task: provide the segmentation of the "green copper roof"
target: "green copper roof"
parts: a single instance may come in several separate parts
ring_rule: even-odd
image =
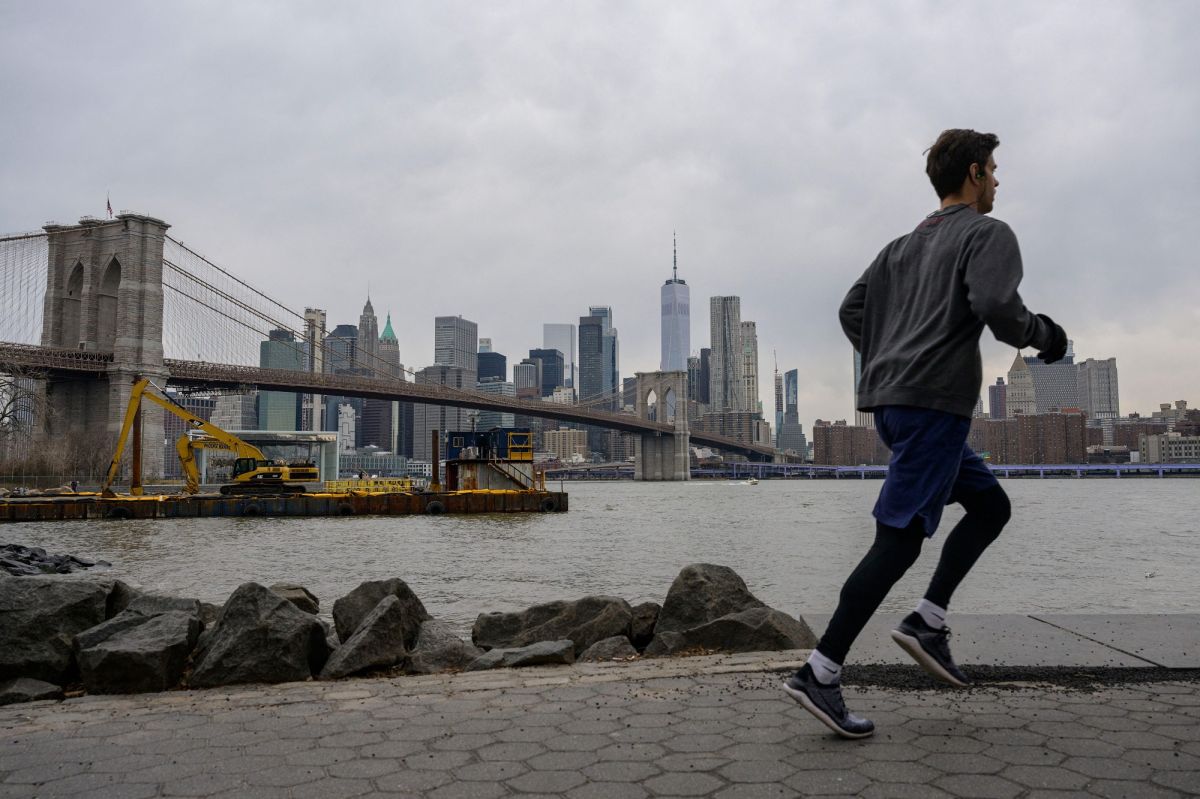
[[[390,312],[387,316],[387,320],[384,329],[380,335],[380,340],[397,341],[397,338],[394,333],[391,325]]]

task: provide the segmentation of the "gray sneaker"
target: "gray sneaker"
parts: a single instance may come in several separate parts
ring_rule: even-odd
[[[782,685],[787,694],[837,734],[847,739],[859,739],[871,736],[876,726],[872,721],[854,715],[846,709],[839,684],[826,685],[819,682],[814,676],[810,665],[806,664]]]
[[[970,680],[955,664],[949,650],[948,641],[951,633],[949,627],[936,629],[927,625],[919,614],[914,612],[906,616],[891,634],[892,639],[911,656],[928,674],[941,681],[957,687],[965,687],[970,685]]]

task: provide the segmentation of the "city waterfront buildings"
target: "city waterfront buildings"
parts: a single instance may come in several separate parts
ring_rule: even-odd
[[[414,409],[412,456],[418,460],[432,460],[431,432],[436,429],[443,438],[447,431],[460,430],[470,430],[470,409],[452,406],[415,403]],[[475,370],[440,364],[435,364],[415,372],[415,382],[419,384],[434,384],[462,390],[476,390]],[[474,336],[472,336],[472,347],[474,347]]]
[[[813,463],[823,465],[849,466],[866,465],[882,465],[888,462],[890,452],[880,439],[874,428],[856,425],[850,426],[843,420],[831,422],[818,419],[814,423],[812,430],[813,446]]]
[[[514,414],[496,411],[478,410],[476,411],[467,411],[469,416],[474,414],[476,418],[475,429],[482,430],[488,430],[496,427],[511,428],[515,427]],[[479,382],[476,389],[479,393],[500,396],[517,398],[516,386],[511,381],[489,380]]]
[[[326,312],[322,309],[306,307],[304,313],[304,338],[305,370],[311,373],[323,373],[324,350],[323,345],[327,333],[326,326]],[[300,429],[308,431],[318,431],[322,429],[323,413],[323,396],[318,394],[302,394],[300,398],[301,408]]]
[[[559,461],[569,461],[577,459],[588,459],[589,453],[587,435],[584,430],[562,428],[555,430],[547,430],[543,432],[543,449],[550,453]]]
[[[507,360],[505,355],[494,351],[480,351],[477,355],[477,375],[480,382],[496,379],[503,381],[507,378]]]
[[[551,396],[555,389],[564,385],[564,376],[565,360],[562,352],[556,349],[539,348],[529,350],[529,359],[540,362],[540,396],[545,397]]]

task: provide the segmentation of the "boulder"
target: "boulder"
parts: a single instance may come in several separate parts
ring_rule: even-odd
[[[200,619],[205,628],[207,628],[214,624],[219,615],[223,607],[212,603],[200,602]]]
[[[201,604],[199,600],[149,594],[140,594],[131,600],[125,609],[146,616],[152,616],[168,612],[181,612],[195,617],[198,621],[201,616]]]
[[[523,611],[509,613],[497,612],[479,615],[472,629],[472,642],[483,649],[522,647],[535,642],[569,639],[574,642],[577,654],[598,641],[615,636],[629,636],[633,611],[625,600],[611,596],[589,596],[575,601],[557,601],[531,607]]]
[[[815,647],[816,639],[807,624],[780,611],[764,606],[733,613],[693,628],[679,632],[670,631],[657,634],[645,651],[647,657],[660,657],[695,649],[734,652],[771,651]]]
[[[17,678],[0,683],[0,706],[15,703],[51,699],[63,699],[63,690],[58,686],[39,680],[27,678]]]
[[[337,679],[367,670],[391,667],[402,662],[407,654],[404,644],[404,634],[411,624],[406,617],[406,605],[397,596],[389,594],[383,598],[365,618],[351,637],[333,651],[320,674],[320,679]]]
[[[653,637],[655,628],[661,608],[660,604],[653,602],[645,602],[632,607],[632,616],[630,640],[635,649],[640,651],[646,649]]]
[[[109,592],[106,613],[106,618],[113,618],[127,608],[137,597],[142,595],[141,591],[119,580],[113,579]]]
[[[555,641],[541,641],[527,646],[516,648],[496,648],[486,652],[466,666],[466,672],[499,668],[541,665],[557,665],[573,663],[575,646],[571,640],[557,640]]]
[[[405,632],[404,644],[406,649],[412,649],[421,623],[430,617],[420,600],[404,581],[398,578],[364,582],[346,596],[334,601],[333,618],[339,640],[347,641],[359,627],[362,621],[386,595],[395,595],[405,607],[405,617],[414,625]]]
[[[626,660],[637,657],[638,653],[631,643],[629,639],[623,636],[615,636],[596,643],[589,647],[577,659],[582,662],[604,662],[616,660]]]
[[[128,610],[109,623],[124,617],[140,619],[139,624],[115,630],[112,635],[88,648],[80,649],[78,656],[82,681],[88,692],[96,694],[149,692],[166,690],[180,684],[188,655],[196,644],[200,631],[200,622],[197,615],[179,611],[169,611],[150,616],[144,616],[132,610]]]
[[[201,687],[254,682],[277,682],[305,680],[320,672],[329,654],[323,627],[312,615],[305,613],[286,600],[257,583],[245,583],[237,588],[225,603],[212,629],[194,655],[195,667],[190,679],[191,686]]]
[[[115,635],[140,625],[146,621],[150,616],[126,610],[111,618],[74,636],[73,645],[76,656],[82,650],[91,648]]]
[[[712,564],[692,564],[683,568],[672,584],[660,611],[654,631],[655,636],[665,632],[678,632],[703,625],[726,615],[758,607],[765,607],[763,603],[749,592],[745,583],[731,568]]]
[[[74,672],[72,641],[75,635],[104,621],[113,580],[107,582],[45,576],[41,577],[0,577],[0,681],[18,677],[27,677],[57,684],[67,684]]]
[[[319,599],[304,587],[293,583],[280,582],[270,586],[270,590],[286,599],[303,611],[316,615],[319,611]]]
[[[446,622],[436,619],[429,619],[422,624],[415,646],[409,654],[407,672],[415,674],[426,674],[465,669],[470,663],[483,654],[482,650],[454,634],[452,629]]]

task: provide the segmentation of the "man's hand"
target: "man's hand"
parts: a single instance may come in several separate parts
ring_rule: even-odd
[[[1037,314],[1038,318],[1042,320],[1052,331],[1051,343],[1043,350],[1037,353],[1037,357],[1047,364],[1055,363],[1065,357],[1068,347],[1067,335],[1064,329],[1049,317],[1043,314]]]

